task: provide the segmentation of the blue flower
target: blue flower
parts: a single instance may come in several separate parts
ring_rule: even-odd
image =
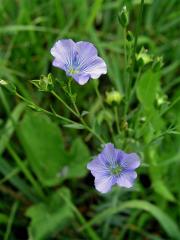
[[[65,71],[67,76],[73,77],[75,81],[81,85],[84,85],[90,78],[95,79],[99,78],[101,74],[106,74],[107,72],[107,67],[103,59],[97,56],[97,50],[93,44],[88,42],[83,41],[77,42],[75,43],[73,40],[69,39],[63,39],[65,40],[60,40],[55,43],[51,50],[51,54],[54,56],[53,65],[54,66],[59,68]]]
[[[132,187],[137,176],[135,169],[139,167],[140,163],[140,159],[136,153],[125,153],[125,152],[115,148],[113,144],[109,143],[107,144],[106,144],[103,150],[95,159],[88,163],[87,167],[95,178],[95,187],[98,191],[102,193],[106,193],[111,190],[112,186],[117,184],[118,185],[122,187],[128,188]]]

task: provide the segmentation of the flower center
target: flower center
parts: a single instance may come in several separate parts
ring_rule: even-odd
[[[80,72],[78,70],[73,68],[69,68],[68,71],[70,74],[76,74]]]
[[[69,74],[76,74],[80,72],[79,67],[78,52],[75,52],[71,63],[68,67],[68,70]]]
[[[118,165],[115,166],[110,168],[111,173],[114,175],[118,175],[122,170],[122,168]]]

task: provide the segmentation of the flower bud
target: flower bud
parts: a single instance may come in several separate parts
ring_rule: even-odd
[[[152,57],[148,54],[148,50],[143,47],[142,47],[139,53],[137,54],[136,55],[136,59],[139,66],[143,66],[151,62],[152,62]]]
[[[13,94],[16,94],[16,87],[12,82],[3,80],[0,79],[0,86],[2,86],[6,88],[7,90]]]
[[[128,42],[132,42],[134,39],[133,33],[130,31],[128,31],[127,34],[127,40]]]
[[[162,94],[158,93],[157,93],[156,96],[157,105],[160,106],[164,104],[168,104],[169,103],[168,100],[168,96],[165,94],[160,93]]]
[[[112,91],[110,92],[106,92],[106,101],[109,105],[116,104],[118,105],[121,101],[123,97],[118,91]]]
[[[44,91],[47,92],[53,90],[54,85],[53,82],[52,75],[50,74],[47,75],[49,76],[47,76],[42,75],[40,79],[41,80],[32,80],[32,82],[40,91]]]
[[[129,22],[129,14],[126,7],[127,6],[123,6],[123,7],[121,11],[118,15],[118,18],[120,23],[123,28],[127,27],[127,26]]]

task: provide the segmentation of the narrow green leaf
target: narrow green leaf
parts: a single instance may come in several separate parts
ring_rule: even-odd
[[[77,123],[73,123],[71,124],[65,124],[64,127],[75,129],[84,129],[84,125]]]
[[[180,232],[180,231],[176,223],[172,220],[170,216],[169,216],[159,208],[156,206],[146,201],[140,200],[131,200],[133,201],[128,201],[122,204],[122,203],[118,206],[113,208],[113,207],[106,210],[105,210],[99,214],[96,215],[88,224],[83,226],[83,228],[88,226],[86,225],[92,225],[98,223],[102,223],[103,220],[114,214],[116,214],[129,208],[132,209],[130,208],[140,209],[146,211],[150,214],[160,223],[162,227],[165,231],[169,237],[179,240]]]
[[[16,188],[23,193],[26,197],[32,201],[36,201],[38,199],[36,199],[32,189],[26,182],[25,180],[20,178],[20,177],[16,175],[17,176],[12,176],[8,179],[7,178],[14,169],[9,163],[9,162],[1,157],[0,158],[0,173],[4,175],[6,178],[6,180],[10,180],[8,181]]]
[[[154,180],[153,182],[153,186],[154,190],[166,199],[166,200],[174,202],[175,200],[175,198],[168,188],[166,186],[164,182],[160,179],[158,180]]]
[[[1,136],[0,141],[0,154],[2,154],[10,139],[12,135],[15,130],[15,127],[21,115],[25,108],[25,104],[23,103],[19,103],[12,112],[10,120],[9,118],[7,122],[5,125],[3,133]]]

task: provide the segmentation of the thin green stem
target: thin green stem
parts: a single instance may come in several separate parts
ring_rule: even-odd
[[[94,84],[94,88],[97,96],[100,102],[102,108],[105,112],[106,109],[103,103],[103,99],[99,91],[98,86],[97,84]],[[108,120],[107,124],[111,135],[113,136],[113,129],[111,124]]]
[[[86,126],[85,126],[87,130],[95,136],[96,136],[97,139],[103,144],[105,144],[105,142],[101,137],[100,135],[99,135],[91,128],[86,124]]]
[[[38,106],[34,103],[28,100],[22,96],[18,93],[16,93],[16,96],[23,100],[24,101],[28,104],[33,106],[38,109],[38,110],[47,114],[51,116],[54,116],[64,121],[66,121],[72,123],[78,123],[72,120],[62,116],[56,113],[55,111],[51,112],[48,111]],[[73,112],[73,114],[77,117],[78,117],[83,124],[85,128],[86,129],[90,132],[95,136],[96,136],[101,143],[104,143],[104,140],[87,125],[81,116],[77,107],[75,103],[73,103],[74,107],[75,105],[76,111],[75,113],[69,106],[65,103],[68,107],[68,109],[70,108],[72,113],[72,110]],[[54,91],[53,94],[60,102],[62,100],[64,102]]]
[[[13,177],[17,175],[21,170],[19,167],[14,168],[10,173],[9,173],[4,176],[6,177],[3,177],[0,181],[0,185],[11,179]]]
[[[54,90],[50,92],[53,94],[51,95],[54,95],[67,109],[77,117],[79,117],[75,111],[70,107],[69,106]]]
[[[62,116],[58,114],[53,110],[53,112],[51,112],[47,110],[40,107],[33,102],[32,102],[29,100],[25,98],[21,95],[18,93],[16,93],[16,96],[23,100],[25,102],[29,105],[30,105],[39,111],[43,112],[51,116],[54,116],[64,121],[66,121],[72,123],[76,123],[76,122],[72,120]]]
[[[126,34],[127,31],[125,27],[123,30],[123,36],[124,40],[123,38],[124,46],[124,66],[125,64],[124,68],[126,74],[127,64],[127,48],[126,47],[127,33]]]
[[[87,130],[95,136],[96,136],[96,137],[103,145],[105,142],[101,137],[100,135],[99,135],[89,126],[88,125],[83,118],[80,113],[75,101],[73,96],[72,94],[71,83],[71,79],[69,80],[70,82],[70,84],[68,84],[69,88],[69,95],[71,99],[71,101],[73,105],[76,112],[76,115],[84,126],[86,130]]]
[[[76,215],[79,220],[79,221],[82,225],[86,225],[86,221],[83,216],[73,203],[70,201],[69,200],[69,199],[64,196],[66,195],[61,194],[60,195],[62,198],[68,205],[73,211]],[[91,226],[89,227],[88,225],[85,229],[88,234],[90,238],[90,239],[95,240],[100,240],[100,239],[96,233]]]
[[[130,73],[128,80],[128,83],[127,96],[125,100],[125,115],[124,113],[125,117],[126,117],[128,110],[130,102],[130,91],[132,84],[134,75],[135,67],[136,52],[138,40],[138,37],[139,33],[142,20],[143,11],[144,1],[145,0],[141,0],[139,16],[136,29],[135,36],[134,44],[133,48],[132,59],[132,65]]]
[[[134,95],[136,90],[137,84],[141,76],[143,68],[142,70],[142,68],[141,66],[138,72],[136,77],[136,81],[133,87],[129,97],[129,101],[130,103]]]
[[[133,67],[134,69],[135,62],[135,58],[136,50],[137,46],[138,38],[139,33],[142,20],[143,10],[144,4],[144,0],[141,0],[140,9],[139,16],[138,20],[135,34],[135,38],[133,52]]]
[[[13,207],[12,205],[11,211],[7,225],[6,231],[3,239],[6,240],[10,239],[11,230],[13,223],[14,219],[15,221],[15,217],[18,207],[18,202],[16,202],[18,201],[14,202]]]
[[[99,91],[98,86],[97,84],[94,84],[94,88],[97,96],[100,102],[101,106],[103,109],[104,110],[105,110],[105,106],[104,106],[102,97]]]
[[[96,137],[103,145],[105,142],[101,137],[100,135],[99,135],[89,126],[88,125],[85,121],[81,115],[75,102],[73,98],[72,97],[72,101],[76,111],[79,116],[79,118],[82,124],[84,125],[85,129],[86,129],[95,136],[96,136]]]
[[[114,108],[115,119],[116,125],[116,126],[118,134],[120,134],[120,129],[119,122],[118,109],[116,105]]]
[[[27,167],[21,160],[13,149],[10,145],[11,144],[7,144],[7,149],[17,164],[20,168],[21,170],[34,187],[34,188],[40,197],[44,198],[45,197],[43,192],[41,188],[31,174]],[[5,96],[3,93],[3,91],[0,92],[1,94],[2,102],[3,102],[5,110],[6,110],[7,114],[11,120],[13,125],[14,125],[14,128],[16,128],[16,125],[14,120],[11,115],[9,106]]]
[[[123,28],[123,34],[124,50],[124,74],[125,90],[125,100],[124,115],[124,119],[126,119],[127,112],[128,106],[128,100],[129,90],[129,86],[130,82],[129,81],[129,77],[127,73],[127,49],[126,45],[127,37],[127,29],[125,28]]]

